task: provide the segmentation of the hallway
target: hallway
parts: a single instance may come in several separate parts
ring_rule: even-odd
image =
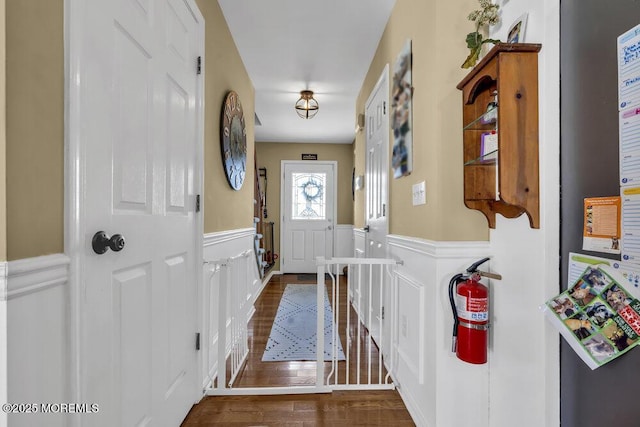
[[[245,426],[256,425],[316,426],[327,425],[415,425],[397,391],[376,391],[339,391],[328,394],[266,396],[243,396],[207,397],[193,408],[182,426],[230,425]],[[316,281],[302,275],[288,274],[273,276],[254,305],[256,310],[249,324],[249,354],[246,365],[236,381],[235,387],[305,386],[315,384],[315,361],[262,362],[262,356],[283,291],[289,283],[312,284]],[[344,331],[345,307],[341,307],[339,327],[342,343],[347,343]],[[372,357],[372,381],[377,381],[377,349],[373,348]],[[341,275],[341,300],[346,301],[346,280]],[[366,379],[367,370],[363,352],[361,367],[362,378]],[[339,362],[339,378],[344,379],[345,362]],[[326,362],[325,374],[330,372],[330,362]],[[352,368],[350,383],[356,378]],[[355,355],[356,349],[354,344],[350,352]],[[366,342],[368,337],[362,337],[361,342]]]
[[[198,405],[194,406],[183,423],[182,427],[226,426],[275,426],[282,427],[333,426],[415,426],[397,391],[337,391],[329,394],[284,395],[264,396],[240,396],[206,397]]]
[[[255,307],[256,311],[248,325],[249,343],[249,354],[244,368],[234,383],[234,387],[273,387],[296,386],[313,386],[316,381],[316,361],[301,361],[263,362],[262,358],[283,292],[288,284],[316,284],[315,275],[284,274],[273,276],[256,302]],[[362,383],[367,382],[368,364],[366,357],[366,344],[369,339],[366,329],[362,328],[360,343],[361,361],[360,374]],[[345,333],[346,315],[346,305],[341,304],[340,308],[338,329],[343,347],[347,342]],[[376,346],[371,347],[371,381],[375,383],[378,379],[378,352]],[[347,289],[347,284],[344,276],[340,276],[340,301],[346,301]],[[338,378],[340,383],[344,383],[346,362],[338,362]],[[351,362],[350,377],[350,384],[356,383],[356,369]],[[350,352],[353,361],[357,353],[356,340],[354,339]],[[325,380],[331,371],[331,362],[325,362]],[[352,336],[358,336],[353,323],[351,329]],[[355,311],[351,307],[351,320],[356,318]],[[326,279],[325,283],[329,286],[328,291],[331,296],[330,286],[331,281]],[[384,367],[382,374],[383,378],[387,373]]]
[[[162,427],[179,426],[191,408],[196,426],[201,412],[230,411],[226,405],[238,401],[250,412],[250,398],[201,398],[218,364],[217,330],[225,322],[216,292],[223,278],[202,261],[225,260],[255,248],[255,219],[272,223],[273,245],[265,253],[281,272],[281,227],[286,213],[281,202],[282,161],[338,161],[338,212],[333,222],[335,257],[369,257],[369,196],[377,182],[367,173],[369,125],[391,122],[395,90],[383,102],[381,112],[367,115],[368,102],[384,69],[389,68],[389,89],[400,58],[410,58],[412,170],[409,176],[390,177],[381,209],[388,222],[385,256],[404,262],[397,269],[397,343],[391,372],[415,424],[421,426],[511,427],[515,418],[525,427],[565,425],[614,416],[633,417],[633,393],[611,393],[617,412],[600,411],[597,404],[584,408],[584,381],[597,378],[619,388],[640,352],[615,362],[615,369],[583,371],[540,312],[539,305],[566,287],[567,253],[581,250],[584,197],[620,195],[618,151],[619,125],[615,38],[638,23],[640,0],[620,0],[616,2],[499,0],[502,23],[483,33],[483,37],[508,41],[510,25],[523,21],[522,42],[543,45],[538,55],[537,107],[529,116],[538,120],[538,148],[530,159],[538,164],[540,228],[532,229],[525,214],[513,219],[498,214],[492,229],[483,214],[465,206],[465,162],[463,99],[456,86],[470,71],[459,67],[469,53],[464,36],[475,28],[467,16],[478,7],[478,0],[316,2],[217,0],[152,1],[8,0],[0,5],[4,16],[3,85],[4,122],[0,127],[0,294],[3,403],[48,402],[99,403],[99,414],[0,414],[0,426],[29,427],[34,425],[110,427],[135,425],[146,419]],[[491,257],[490,271],[502,274],[502,282],[492,284],[488,364],[468,367],[451,352],[452,315],[445,286],[452,276],[486,255]],[[309,367],[303,362],[280,369],[250,364],[236,383],[306,383]],[[243,159],[233,166],[224,153],[224,99],[232,91],[242,103],[234,136]],[[330,396],[268,397],[262,420],[273,419],[265,411],[284,398],[288,411],[310,405],[313,399],[336,399],[313,405],[343,411],[344,392]],[[91,240],[101,231],[126,238],[124,250],[96,255]],[[296,115],[295,105],[303,90],[313,90],[321,109],[310,121]],[[247,256],[246,287],[249,308],[254,306],[263,284],[254,271],[255,258]],[[269,184],[262,213],[254,215],[254,173],[263,167]],[[166,394],[183,386],[184,398],[174,418]],[[244,185],[238,191],[228,182],[227,164],[244,173]],[[183,23],[197,17],[197,48],[188,42]],[[316,129],[340,136],[330,118],[344,119],[344,137],[332,143]],[[159,70],[171,59],[183,64],[177,78]],[[526,383],[529,398],[519,400],[512,391]],[[176,220],[176,228],[151,229],[164,220]],[[392,161],[395,135],[390,128],[387,151]],[[576,158],[597,159],[598,173]],[[178,229],[179,217],[193,225],[190,232]],[[182,149],[187,140],[196,145],[196,153]],[[249,61],[243,46],[253,49],[255,60]],[[561,111],[571,100],[578,111]],[[287,80],[273,85],[268,74]],[[160,217],[135,225],[145,215]],[[105,18],[118,7],[119,19]],[[360,401],[351,408],[379,404]],[[329,13],[324,25],[312,22]],[[105,185],[106,190],[92,191],[93,184]],[[559,31],[571,23],[578,31]],[[498,178],[501,168],[483,178]],[[197,118],[185,112],[197,107]],[[142,254],[158,259],[143,262]],[[411,56],[401,55],[410,44]],[[142,114],[144,104],[154,113]]]

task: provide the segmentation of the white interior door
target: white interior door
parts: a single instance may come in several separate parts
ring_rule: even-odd
[[[119,0],[99,1],[71,0],[71,69],[70,84],[71,138],[78,138],[80,168],[79,199],[80,237],[85,245],[77,259],[81,267],[78,280],[80,333],[79,380],[81,402],[98,402],[101,411],[88,415],[78,424],[96,426],[178,426],[198,396],[195,338],[197,327],[196,291],[201,262],[199,255],[198,216],[195,211],[195,194],[201,187],[199,173],[201,83],[197,74],[197,58],[203,51],[203,20],[193,0]],[[109,249],[99,256],[92,248],[92,236],[101,230],[110,236],[121,234],[126,241],[121,251]]]
[[[334,225],[334,219],[336,215],[336,194],[337,166],[336,162],[293,162],[283,161],[282,165],[281,210],[282,214],[281,237],[281,269],[283,273],[316,273],[317,269],[315,261],[318,256],[328,258],[333,257]]]
[[[365,177],[365,254],[367,258],[387,258],[386,238],[388,234],[388,192],[389,158],[389,69],[387,64],[367,101],[365,107],[366,156]],[[374,337],[378,337],[381,314],[379,308],[381,304],[379,284],[386,278],[380,276],[379,271],[373,270],[372,288],[363,290],[359,306],[369,308],[361,311],[364,317],[364,321]],[[369,293],[371,293],[371,305],[367,306],[369,299]]]

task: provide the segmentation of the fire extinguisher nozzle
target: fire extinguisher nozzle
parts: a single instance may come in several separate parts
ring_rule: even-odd
[[[457,338],[458,337],[454,336],[452,338],[452,352],[455,353],[457,349]]]

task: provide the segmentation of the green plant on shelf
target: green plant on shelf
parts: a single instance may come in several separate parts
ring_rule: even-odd
[[[480,29],[485,26],[495,25],[500,21],[499,10],[499,5],[490,3],[490,0],[479,0],[480,6],[480,10],[475,10],[468,15],[468,19],[475,23],[475,31],[466,35],[466,42],[470,52],[468,56],[462,65],[462,68],[471,68],[476,64],[479,58],[482,47],[485,43],[491,43],[495,44],[500,43],[500,40],[486,38],[480,33]]]

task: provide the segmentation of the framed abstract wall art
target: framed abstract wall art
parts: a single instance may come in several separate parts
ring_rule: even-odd
[[[392,166],[394,178],[400,178],[404,176],[408,176],[412,170],[412,97],[413,93],[412,80],[412,61],[411,40],[407,40],[394,66],[392,94],[391,97],[391,123],[393,131],[393,139]]]

